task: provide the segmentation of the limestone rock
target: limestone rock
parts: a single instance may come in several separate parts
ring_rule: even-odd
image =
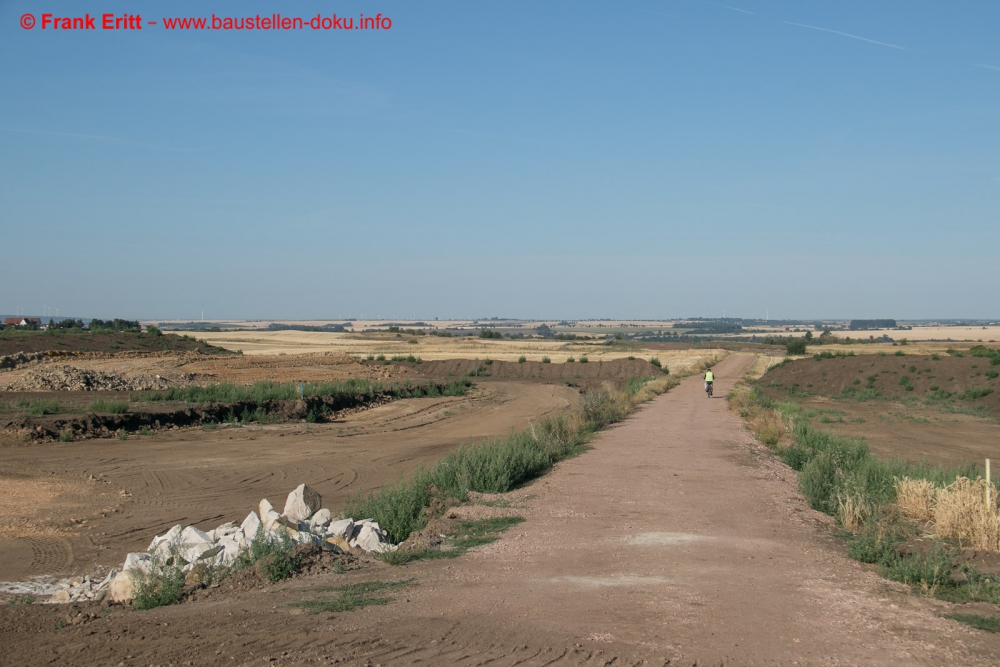
[[[135,583],[130,572],[124,571],[118,574],[111,582],[108,593],[112,602],[123,603],[123,604],[131,602],[135,596]]]
[[[370,521],[365,521],[358,525],[360,526],[349,545],[358,547],[367,552],[381,553],[395,550],[394,546],[390,544],[385,532],[381,530],[376,522]]]
[[[337,552],[349,552],[351,548],[350,544],[341,535],[334,535],[326,538],[321,545],[325,550]]]
[[[180,523],[171,528],[167,533],[162,536],[155,536],[147,550],[149,552],[159,552],[165,555],[169,553],[170,548],[179,537],[184,528]]]
[[[319,510],[310,518],[309,522],[311,527],[314,532],[317,532],[327,527],[331,523],[332,517],[330,510],[324,508]]]
[[[261,499],[259,506],[259,511],[260,519],[265,528],[272,530],[274,525],[281,516],[274,510],[272,505],[265,499]]]
[[[342,538],[346,541],[350,540],[353,535],[355,525],[353,519],[342,519],[344,520],[333,521],[327,528],[327,534],[333,536],[338,536]]]
[[[322,506],[322,500],[320,494],[304,484],[301,484],[289,493],[283,512],[283,515],[297,520],[304,521],[310,518],[314,512],[318,511]]]
[[[185,561],[189,563],[193,563],[214,547],[214,540],[206,533],[192,526],[185,527],[179,536],[177,554]]]
[[[127,555],[122,567],[122,571],[137,570],[148,574],[154,563],[153,555],[146,553],[140,553],[134,552]]]
[[[53,594],[49,599],[50,602],[55,603],[66,603],[70,602],[71,598],[70,592],[67,590],[61,590]]]
[[[241,530],[247,544],[251,544],[255,538],[259,530],[262,526],[262,523],[256,512],[251,512],[246,518],[241,525]]]

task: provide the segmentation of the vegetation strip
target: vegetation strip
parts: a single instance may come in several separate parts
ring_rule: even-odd
[[[990,522],[972,522],[978,504],[985,505],[985,484],[975,464],[946,468],[925,463],[913,464],[900,459],[882,460],[872,454],[864,440],[841,437],[816,430],[805,423],[794,421],[798,405],[774,402],[752,384],[740,384],[730,395],[731,406],[744,418],[752,432],[782,460],[799,473],[799,487],[812,508],[835,517],[843,528],[849,556],[861,562],[877,564],[883,577],[909,585],[915,592],[954,602],[984,601],[1000,605],[1000,583],[995,575],[980,573],[975,566],[957,560],[963,542],[967,545],[982,537],[981,530],[997,530]],[[913,496],[930,492],[937,502],[950,502],[960,515],[953,520],[962,526],[964,540],[942,539],[940,524],[929,549],[919,550],[906,544],[925,533],[913,520],[920,518],[905,509],[919,503]],[[996,491],[994,486],[992,508],[981,508],[1000,525],[995,505]],[[791,444],[782,445],[791,421]]]
[[[446,384],[429,382],[386,385],[372,382],[353,380],[325,383],[304,383],[300,399],[298,383],[259,382],[246,386],[223,383],[215,385],[175,388],[163,391],[137,392],[131,395],[132,402],[96,399],[87,406],[88,414],[36,423],[27,418],[70,412],[55,400],[36,400],[22,399],[15,405],[22,410],[25,419],[7,421],[6,428],[33,428],[32,437],[52,437],[71,442],[76,436],[109,437],[114,433],[140,432],[171,425],[185,426],[253,423],[264,424],[303,419],[309,422],[320,422],[342,410],[374,405],[402,398],[464,395],[473,382],[464,379]],[[184,407],[163,407],[156,411],[136,409],[139,402],[155,405],[184,402]]]

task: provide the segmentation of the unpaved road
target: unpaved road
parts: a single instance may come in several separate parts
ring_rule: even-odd
[[[846,558],[827,518],[810,511],[795,490],[792,473],[752,449],[750,438],[723,398],[749,360],[734,356],[717,365],[717,399],[708,400],[694,377],[594,440],[594,450],[564,463],[532,486],[510,495],[527,520],[496,542],[454,561],[423,562],[401,567],[378,566],[347,574],[303,578],[273,589],[139,613],[114,612],[109,618],[55,630],[52,621],[66,612],[35,609],[0,612],[6,659],[39,664],[206,664],[505,665],[996,665],[1000,654],[999,639],[939,617],[950,605],[909,595]],[[323,597],[323,588],[351,581],[415,579],[390,605],[347,613],[308,615],[287,605],[291,601]]]

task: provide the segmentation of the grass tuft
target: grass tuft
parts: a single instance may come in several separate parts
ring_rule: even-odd
[[[88,404],[87,409],[92,412],[118,414],[125,414],[128,410],[130,404],[126,401],[119,401],[103,399],[96,399]]]
[[[338,595],[328,600],[294,602],[291,606],[302,608],[314,613],[330,612],[335,613],[351,611],[367,606],[376,605],[385,605],[391,602],[393,598],[377,594],[381,592],[412,585],[415,579],[381,582],[376,581],[348,584],[330,589]]]
[[[952,614],[945,617],[987,632],[996,633],[1000,632],[1000,617],[992,616],[986,616],[971,614]]]

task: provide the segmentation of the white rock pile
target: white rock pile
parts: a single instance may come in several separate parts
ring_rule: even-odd
[[[282,513],[278,513],[267,499],[261,499],[257,512],[251,512],[240,525],[230,521],[206,533],[192,526],[176,525],[163,535],[154,537],[146,552],[128,554],[120,572],[111,580],[109,588],[112,602],[128,602],[134,597],[132,569],[147,573],[159,563],[178,564],[185,573],[201,563],[210,567],[228,567],[234,563],[241,551],[248,550],[256,539],[280,540],[285,535],[295,544],[312,543],[327,551],[346,551],[360,549],[366,552],[382,553],[396,550],[376,521],[368,519],[355,522],[352,518],[333,521],[331,511],[322,507],[321,495],[303,483],[288,494]]]

